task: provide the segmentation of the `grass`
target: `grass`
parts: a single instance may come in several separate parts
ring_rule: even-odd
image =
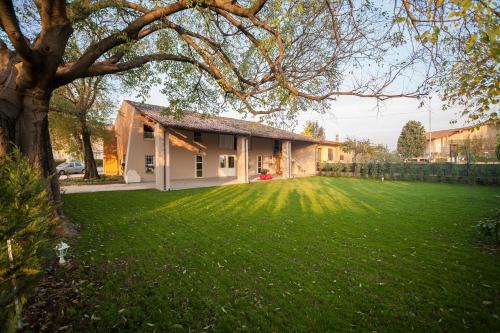
[[[492,332],[500,330],[500,252],[481,245],[474,227],[478,220],[499,204],[500,188],[474,186],[409,182],[384,182],[358,179],[313,177],[309,178],[163,193],[155,191],[111,192],[64,195],[65,212],[75,222],[83,226],[82,232],[71,250],[77,268],[72,278],[80,282],[80,300],[65,309],[76,330],[117,331],[327,331],[461,331]]]

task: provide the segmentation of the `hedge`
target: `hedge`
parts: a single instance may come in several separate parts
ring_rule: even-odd
[[[350,177],[373,178],[380,178],[396,180],[429,181],[450,182],[488,184],[500,184],[500,164],[466,164],[444,163],[431,163],[427,164],[417,163],[387,163],[368,162],[364,163],[354,163],[350,164],[334,163],[321,163],[318,167],[318,174],[325,176],[339,176]]]

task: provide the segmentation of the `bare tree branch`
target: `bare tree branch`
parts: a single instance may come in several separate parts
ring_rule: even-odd
[[[32,63],[36,62],[36,57],[27,40],[23,34],[20,28],[18,20],[13,7],[12,1],[8,0],[0,0],[0,20],[2,28],[6,33],[13,46],[23,59],[25,62]]]

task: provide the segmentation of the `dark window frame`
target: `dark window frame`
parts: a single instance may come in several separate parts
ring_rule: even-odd
[[[194,131],[193,134],[194,132],[193,141],[196,142],[201,143],[202,141],[202,132],[200,131]]]
[[[143,138],[146,139],[153,139],[154,137],[154,128],[146,124],[143,124]]]
[[[195,157],[195,178],[203,178],[203,156],[200,154],[196,154]]]
[[[144,155],[144,163],[145,171],[151,173],[153,173],[155,169],[155,162],[154,155]],[[150,159],[151,163],[148,163]]]

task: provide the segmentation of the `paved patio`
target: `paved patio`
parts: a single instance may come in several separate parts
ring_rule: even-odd
[[[195,188],[210,187],[236,184],[240,183],[236,177],[216,177],[212,178],[201,178],[193,179],[175,180],[171,180],[171,189],[173,190]]]
[[[103,192],[104,191],[129,191],[134,190],[155,189],[155,182],[148,182],[146,183],[113,184],[93,185],[73,185],[61,187],[61,193],[69,194],[76,193]],[[175,190],[195,188],[211,187],[218,186],[231,185],[240,183],[236,177],[216,177],[214,178],[201,178],[195,179],[173,180],[171,182],[171,190]],[[260,181],[258,177],[254,176],[249,179],[250,182],[256,182]],[[271,179],[273,180],[282,179],[282,177],[278,176]]]
[[[61,193],[69,194],[76,193],[100,192],[107,191],[128,191],[133,190],[154,189],[156,184],[152,182],[150,183],[142,183],[120,184],[114,184],[92,185],[79,185],[61,186]]]

